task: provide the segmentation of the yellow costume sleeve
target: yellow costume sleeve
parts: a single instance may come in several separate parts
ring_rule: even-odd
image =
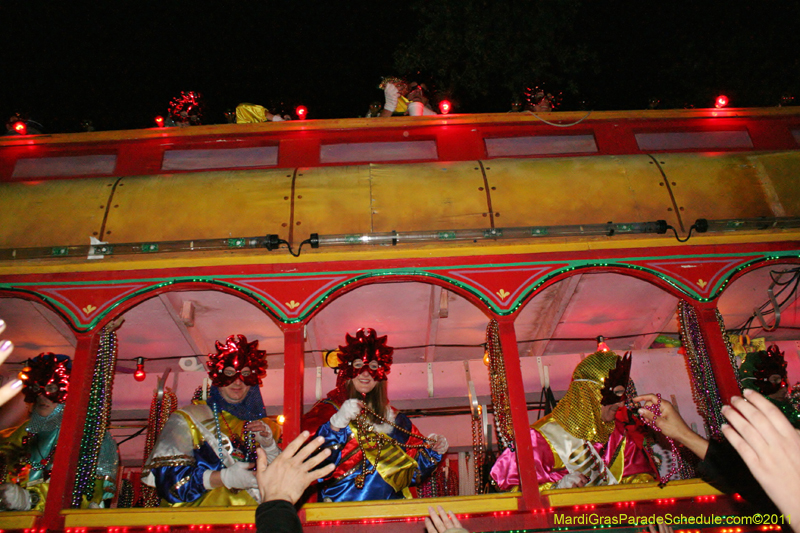
[[[251,123],[258,123],[267,121],[266,114],[266,110],[263,106],[247,103],[242,103],[237,106],[236,111],[236,124]]]

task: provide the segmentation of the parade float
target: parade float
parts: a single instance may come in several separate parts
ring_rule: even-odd
[[[796,279],[800,252],[800,112],[793,108],[483,114],[381,119],[310,120],[5,137],[0,142],[0,313],[17,348],[2,372],[8,380],[41,351],[72,356],[72,383],[66,406],[44,510],[0,513],[0,530],[55,531],[224,531],[252,529],[254,508],[144,508],[139,476],[148,444],[145,430],[176,405],[185,405],[204,378],[203,364],[215,341],[241,332],[267,350],[268,372],[261,390],[269,415],[283,417],[283,444],[300,433],[300,417],[336,382],[328,358],[358,327],[373,327],[395,347],[390,395],[422,430],[446,434],[452,447],[434,481],[417,489],[417,498],[393,502],[307,503],[299,510],[306,531],[419,530],[432,501],[454,511],[470,531],[637,529],[625,516],[737,514],[741,502],[677,468],[667,447],[661,458],[670,482],[539,491],[528,426],[543,414],[550,390],[557,399],[566,390],[573,367],[601,341],[617,352],[633,351],[632,378],[639,392],[659,392],[675,404],[700,435],[718,436],[723,402],[739,393],[735,348],[726,332],[743,326],[741,344],[758,337],[785,350],[790,379],[798,380]],[[79,509],[80,493],[86,481],[87,436],[107,428],[120,447],[119,492],[108,509]],[[485,483],[484,465],[508,446],[517,451],[521,481],[516,491],[499,493]],[[19,421],[22,403],[4,406],[3,428]],[[112,335],[105,327],[121,317],[125,323]],[[723,529],[708,524],[675,529]]]

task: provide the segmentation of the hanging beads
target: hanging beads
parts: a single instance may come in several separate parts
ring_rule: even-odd
[[[664,476],[659,475],[659,479],[661,486],[666,485],[669,480],[678,472],[681,466],[681,456],[674,441],[671,437],[664,435],[671,447],[671,451],[673,458],[672,465],[669,472]],[[661,416],[661,406],[662,398],[660,393],[657,393],[657,403],[641,408],[650,411],[653,415],[653,420],[649,421],[643,417],[641,419],[644,423],[655,431],[660,432],[662,431],[656,424],[657,419]]]
[[[678,312],[681,340],[686,352],[693,397],[699,413],[704,418],[710,437],[721,438],[720,426],[726,421],[721,413],[722,404],[704,341],[695,309],[685,301],[679,301]]]
[[[114,375],[114,370],[117,358],[117,338],[114,329],[110,326],[106,326],[101,333],[99,346],[94,369],[94,377],[91,384],[90,397],[80,447],[80,455],[71,503],[71,508],[79,508],[83,495],[90,499],[94,490],[95,473],[100,450],[108,425],[110,414]]]
[[[500,451],[508,448],[515,452],[514,441],[514,432],[511,417],[510,403],[508,393],[505,367],[502,349],[500,342],[498,321],[492,319],[487,326],[486,337],[486,347],[489,357],[489,379],[494,415],[495,430],[497,435]]]

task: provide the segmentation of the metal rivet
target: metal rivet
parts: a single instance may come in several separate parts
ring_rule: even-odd
[[[111,232],[109,229],[107,232],[106,230],[106,233],[107,235],[112,233]]]
[[[98,235],[98,232],[94,231],[96,232],[93,232],[93,235],[96,236]]]
[[[496,214],[495,212],[495,217],[499,217],[500,215],[500,214],[498,211]]]
[[[288,224],[286,223],[282,223],[282,227],[287,227]]]
[[[676,186],[676,182],[672,182],[672,185],[675,186]]]
[[[115,208],[119,208],[119,205],[117,204],[113,207]]]
[[[288,200],[289,198],[290,197],[286,196],[285,195],[284,200]]]
[[[492,186],[494,187],[491,187],[491,190],[496,190],[496,187]]]
[[[684,207],[680,207],[680,209],[679,207],[680,211],[684,211]]]
[[[299,225],[297,226],[301,225],[301,223],[299,220],[297,223],[296,221],[296,225]]]
[[[302,199],[302,195],[298,195],[297,197],[298,199]]]
[[[660,182],[659,184],[660,186],[664,186],[664,182]]]
[[[102,209],[105,207],[102,205],[98,207],[101,209]]]
[[[672,212],[674,210],[671,208],[672,207],[668,208],[668,212]]]
[[[483,191],[484,189],[483,187],[479,187],[478,189],[479,191]]]
[[[483,217],[487,217],[488,216],[487,213],[483,213],[482,215]]]

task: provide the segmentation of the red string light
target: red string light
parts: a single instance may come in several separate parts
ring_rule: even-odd
[[[137,367],[135,372],[133,376],[135,380],[139,382],[143,381],[146,377],[146,373],[143,368],[144,362],[144,357],[138,357],[136,361],[137,361]]]

